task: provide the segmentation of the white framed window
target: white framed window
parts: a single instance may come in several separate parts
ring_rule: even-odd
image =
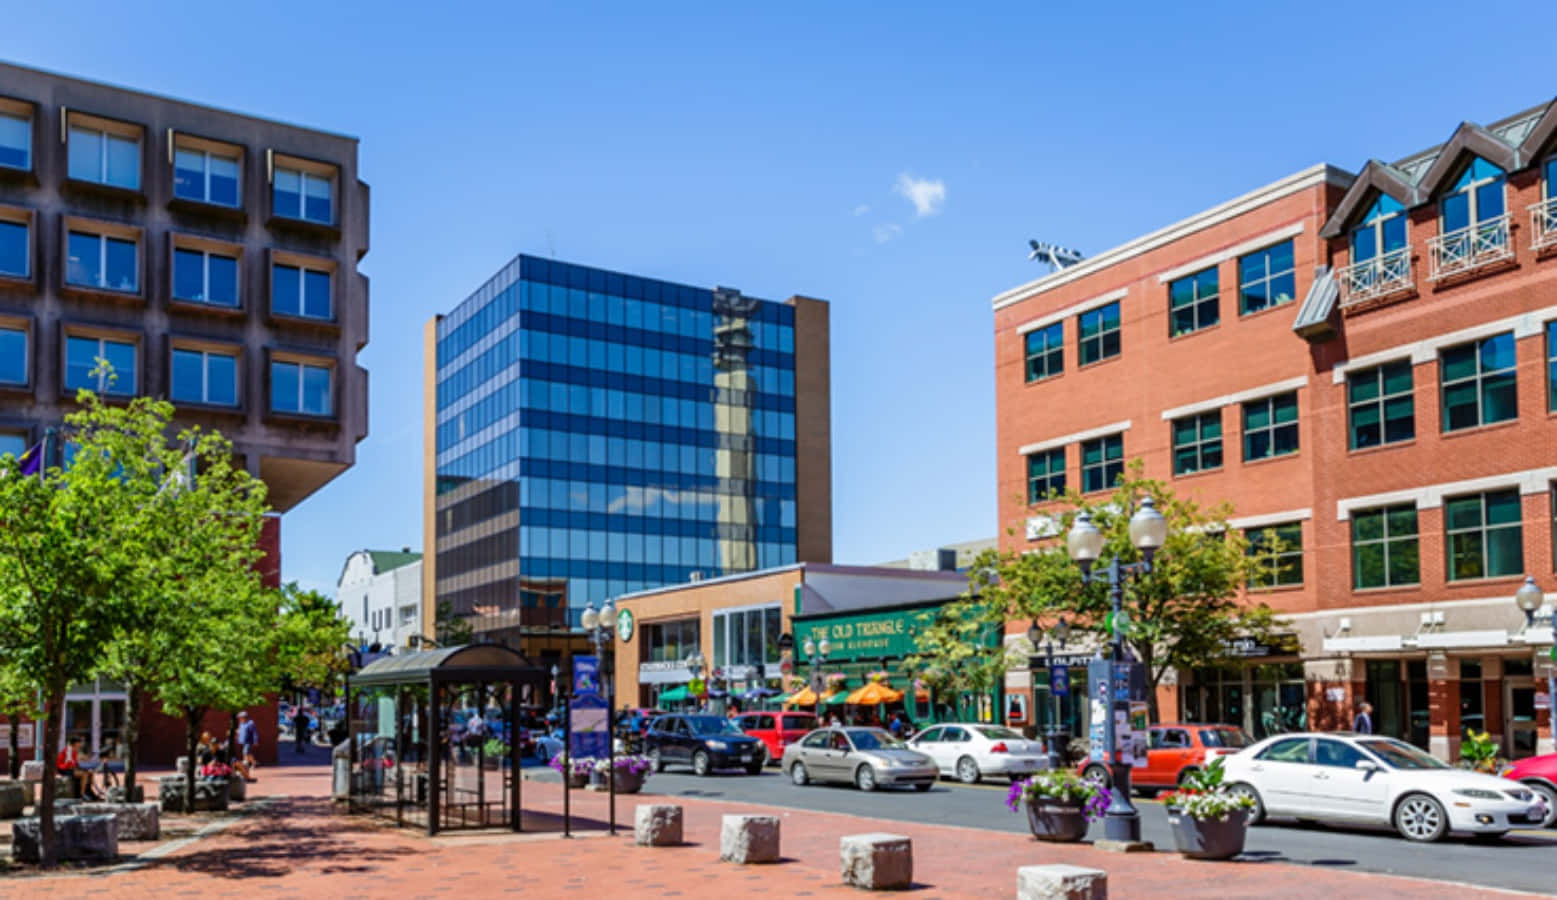
[[[174,195],[181,199],[235,208],[241,206],[240,159],[237,154],[220,152],[193,146],[177,146],[174,152]]]
[[[139,246],[137,241],[126,236],[100,233],[72,228],[67,234],[67,253],[66,282],[75,286],[134,294],[139,292]]]
[[[1442,228],[1442,235],[1448,235],[1499,218],[1506,212],[1504,184],[1505,174],[1502,169],[1478,156],[1471,159],[1452,188],[1440,201]]]
[[[32,121],[29,104],[0,99],[0,167],[28,171],[32,169],[31,149],[32,145]]]
[[[213,251],[200,246],[175,245],[173,252],[172,296],[178,300],[236,309],[239,305],[239,259],[234,255]]]
[[[72,179],[134,190],[140,190],[140,140],[124,134],[84,125],[74,125],[69,129],[68,150],[68,174]]]
[[[237,405],[237,358],[235,354],[194,348],[174,347],[171,360],[170,395],[175,402],[195,403],[232,407]]]
[[[271,276],[272,314],[324,320],[333,320],[332,285],[332,272],[286,261],[273,262]]]
[[[274,169],[272,209],[275,216],[329,225],[334,224],[334,177],[320,172],[278,164]]]
[[[282,359],[270,363],[271,410],[275,412],[325,416],[332,415],[332,369],[327,366]]]

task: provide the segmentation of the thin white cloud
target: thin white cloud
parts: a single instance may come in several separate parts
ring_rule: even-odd
[[[914,207],[916,217],[923,218],[939,214],[946,198],[946,188],[944,182],[938,179],[925,179],[917,178],[909,173],[905,172],[900,174],[894,187],[894,192],[909,200]]]
[[[873,233],[876,244],[883,244],[893,239],[901,234],[903,230],[901,226],[891,223],[874,226]]]
[[[867,204],[860,204],[853,208],[852,214],[856,217],[862,216],[870,212],[871,207]]]

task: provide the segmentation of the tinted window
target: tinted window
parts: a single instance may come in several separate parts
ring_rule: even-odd
[[[1209,747],[1244,748],[1249,746],[1254,742],[1249,736],[1240,730],[1232,729],[1204,729],[1199,732],[1202,746]]]
[[[1260,760],[1302,763],[1308,762],[1308,738],[1289,738],[1279,740],[1267,747],[1258,754]]]
[[[1362,747],[1378,756],[1391,766],[1398,769],[1437,769],[1450,768],[1447,764],[1410,745],[1398,741],[1382,739],[1371,739],[1358,742]]]
[[[806,715],[785,715],[783,719],[785,730],[802,730],[809,729],[815,726],[815,721],[814,717]]]
[[[831,733],[827,731],[818,731],[810,734],[802,742],[803,746],[810,748],[824,748],[828,746],[830,739]]]
[[[993,740],[1023,740],[1022,735],[1008,728],[993,726],[981,726],[976,729],[983,737]]]
[[[762,715],[755,718],[755,727],[760,729],[771,730],[775,729],[775,720],[773,716],[769,715]]]
[[[904,745],[888,733],[879,729],[852,729],[847,732],[856,749],[863,751],[890,748],[899,748]],[[965,740],[966,733],[962,731]]]
[[[1167,748],[1187,748],[1191,746],[1191,741],[1188,733],[1182,730],[1174,729],[1168,729],[1163,731],[1163,746]]]
[[[1354,768],[1356,763],[1368,759],[1365,755],[1355,748],[1343,742],[1329,739],[1321,739],[1316,742],[1314,759],[1316,764],[1326,766],[1345,768]]]
[[[694,734],[703,735],[730,734],[741,734],[740,729],[728,719],[720,716],[691,716],[684,720]]]
[[[931,727],[918,736],[918,740],[922,742],[935,742],[940,740],[942,735],[943,729],[939,727]]]

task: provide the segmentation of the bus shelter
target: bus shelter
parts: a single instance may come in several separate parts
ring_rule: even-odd
[[[389,818],[399,826],[424,827],[430,836],[446,830],[498,828],[522,831],[519,729],[522,704],[540,696],[550,677],[542,667],[531,665],[518,652],[498,644],[478,644],[392,655],[376,660],[347,678],[346,699],[349,733],[350,782],[348,792],[350,810]]]

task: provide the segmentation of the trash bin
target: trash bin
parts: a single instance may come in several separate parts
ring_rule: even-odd
[[[342,741],[335,745],[332,751],[332,796],[335,801],[345,801],[349,799],[351,787],[350,772],[350,747],[348,741]]]

